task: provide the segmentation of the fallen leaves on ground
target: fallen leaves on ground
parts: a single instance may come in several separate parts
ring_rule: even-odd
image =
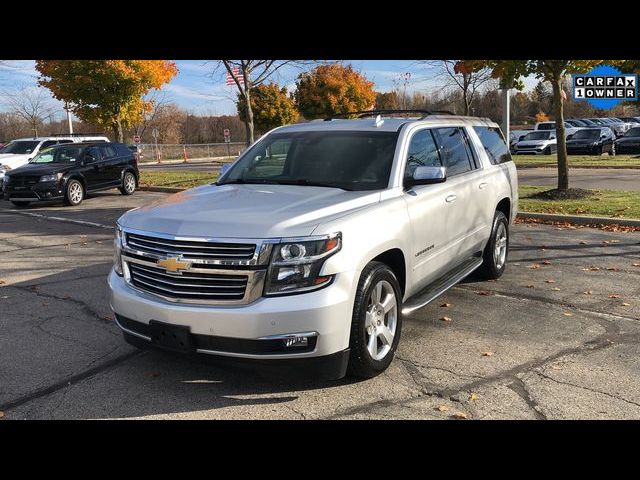
[[[557,287],[555,287],[551,289],[553,290],[551,291],[560,291],[561,289]]]
[[[619,271],[618,268],[614,267],[609,267],[605,270],[610,271],[617,271],[615,272]]]
[[[449,407],[446,405],[440,405],[435,409],[441,412],[445,412],[449,411]]]
[[[442,318],[441,316],[439,320],[447,322],[448,322],[453,320],[451,318],[447,316],[443,316]]]
[[[550,283],[555,283],[555,280],[551,279],[547,279],[546,281],[545,279],[545,283],[552,284]]]
[[[114,319],[114,317],[110,315],[106,315],[108,316],[103,316],[102,319],[106,321],[113,321]]]
[[[447,308],[452,306],[452,304],[450,303],[445,303],[440,305],[441,308]]]
[[[482,352],[482,356],[484,356],[489,357],[494,355],[494,352],[490,351],[484,351],[486,352]]]
[[[2,279],[0,279],[0,285],[6,284],[6,281]]]
[[[526,288],[535,288],[535,285],[531,284],[530,285],[526,285]]]
[[[478,396],[474,393],[472,393],[469,398],[470,401],[476,401],[478,400]]]
[[[635,267],[640,267],[640,263],[633,263],[632,266]]]
[[[495,294],[493,291],[483,290],[475,292],[477,295],[486,296],[491,296]]]
[[[573,316],[573,313],[568,312],[564,312],[563,315],[566,316],[570,317]]]
[[[626,302],[624,302],[620,305],[627,307],[628,306],[630,306],[630,304]]]
[[[593,294],[592,290],[586,290],[588,291],[584,291],[583,294],[587,295],[591,295]]]
[[[581,245],[585,245],[588,243],[584,241],[580,241],[579,244]]]
[[[457,412],[450,416],[453,418],[456,419],[466,419],[469,417],[463,412]]]
[[[588,266],[590,267],[582,268],[582,271],[599,271],[600,269],[599,267],[593,266]]]
[[[622,298],[620,294],[611,294],[607,297],[613,299],[618,299]]]
[[[546,260],[542,262],[541,263],[541,264],[546,265],[551,265],[552,262],[551,262],[547,260]]]
[[[529,268],[534,269],[539,269],[540,267],[540,265],[538,264],[532,264],[534,265],[530,265]]]

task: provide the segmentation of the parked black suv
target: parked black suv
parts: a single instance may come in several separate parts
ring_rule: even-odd
[[[640,153],[640,126],[631,128],[624,136],[617,139],[615,143],[617,153],[633,154]]]
[[[124,143],[77,143],[60,145],[43,150],[26,165],[15,169],[5,175],[4,188],[4,196],[18,207],[27,206],[30,202],[63,199],[67,205],[79,205],[89,192],[118,187],[123,195],[129,195],[134,192],[138,184],[139,175],[136,156]]]
[[[599,128],[584,128],[571,135],[567,136],[566,143],[566,147],[568,155],[578,154],[600,155],[604,153],[608,153],[615,156],[616,152],[614,144],[615,136],[612,130],[606,126]]]

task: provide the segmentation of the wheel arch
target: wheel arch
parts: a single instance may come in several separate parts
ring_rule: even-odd
[[[404,254],[400,248],[391,248],[379,254],[368,262],[374,261],[383,263],[391,269],[396,277],[400,286],[403,297],[406,291],[406,262]]]

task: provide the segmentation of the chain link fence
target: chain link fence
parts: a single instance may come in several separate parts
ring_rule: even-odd
[[[234,142],[230,143],[187,144],[138,144],[138,150],[141,154],[141,163],[154,163],[166,161],[203,161],[208,160],[213,161],[217,160],[224,161],[230,158],[236,158],[246,148],[246,144],[242,142]]]

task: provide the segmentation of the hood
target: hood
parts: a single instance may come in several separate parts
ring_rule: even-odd
[[[616,143],[621,144],[629,144],[631,145],[640,144],[640,137],[621,137],[616,140]]]
[[[595,138],[597,139],[571,139],[566,141],[567,146],[572,145],[591,145],[595,143],[600,143],[601,139]]]
[[[172,195],[150,205],[132,210],[124,214],[118,221],[121,226],[151,232],[189,236],[251,238],[273,238],[310,235],[320,222],[338,217],[380,201],[380,192],[364,191],[345,191],[335,188],[281,185],[206,185]]]
[[[536,147],[540,145],[549,144],[547,143],[552,143],[556,140],[554,139],[550,140],[546,139],[547,140],[535,140],[521,141],[517,143],[517,147],[519,148]]]
[[[57,164],[53,163],[49,164],[28,164],[28,163],[18,168],[15,168],[8,173],[11,175],[43,175],[52,174],[60,172],[65,172],[73,167],[75,165],[61,164]]]
[[[27,163],[31,156],[32,155],[26,154],[0,154],[0,165],[6,165],[12,168],[12,169],[18,167]]]

